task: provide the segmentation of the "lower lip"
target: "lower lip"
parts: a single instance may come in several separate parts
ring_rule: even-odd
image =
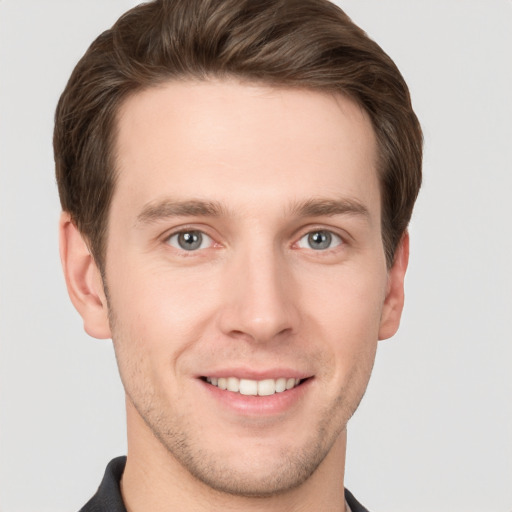
[[[282,392],[267,396],[258,396],[246,395],[221,389],[202,380],[199,381],[207,392],[224,407],[234,412],[248,416],[266,416],[277,415],[286,412],[299,404],[310,386],[312,378],[309,378],[296,387]]]

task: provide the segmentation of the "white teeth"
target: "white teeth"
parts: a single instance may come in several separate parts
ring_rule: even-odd
[[[257,389],[258,395],[263,396],[269,396],[275,394],[276,390],[276,381],[273,379],[267,379],[265,380],[259,381],[257,384]]]
[[[205,381],[223,390],[227,390],[233,392],[238,392],[243,395],[257,396],[268,396],[288,390],[292,389],[300,383],[300,379],[290,378],[267,379],[259,381],[248,379],[239,379],[234,377],[220,378],[213,378],[207,377]]]
[[[227,380],[227,390],[233,392],[239,392],[240,386],[240,380],[234,377],[229,377]]]
[[[243,379],[240,380],[239,390],[240,394],[247,395],[254,395],[258,394],[258,382],[253,380]]]
[[[278,392],[282,392],[286,390],[286,385],[287,379],[285,378],[280,378],[276,380],[275,391]]]

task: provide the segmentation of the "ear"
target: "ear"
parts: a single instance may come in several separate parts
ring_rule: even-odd
[[[59,228],[60,256],[69,295],[74,306],[83,319],[85,332],[98,339],[112,338],[109,325],[107,301],[105,296],[101,274],[88,247],[80,233],[72,221],[69,213],[63,212],[60,217]]]
[[[409,254],[409,233],[405,232],[395,252],[395,256],[393,264],[388,273],[388,280],[385,300],[383,307],[379,332],[379,340],[383,340],[391,337],[397,332],[404,304],[404,279],[408,264]]]

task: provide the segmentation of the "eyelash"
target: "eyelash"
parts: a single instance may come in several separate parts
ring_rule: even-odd
[[[200,229],[194,228],[185,228],[170,234],[165,237],[164,241],[183,255],[190,255],[212,247],[216,244],[213,238]],[[337,248],[346,244],[346,240],[340,235],[329,229],[321,228],[307,230],[292,246],[320,253],[331,252]],[[301,243],[304,239],[308,239],[306,243],[311,243],[311,236],[322,234],[324,243],[327,242],[329,246],[320,248],[304,247]],[[178,238],[182,235],[192,235],[190,243],[192,248],[187,249],[180,245]],[[203,246],[205,242],[209,245],[206,247]],[[171,242],[175,238],[175,245]],[[200,240],[196,239],[199,234]],[[334,242],[334,246],[330,245]]]
[[[329,247],[316,248],[310,247],[308,249],[318,252],[324,252],[335,249],[335,248],[345,244],[343,238],[339,235],[330,230],[326,229],[316,229],[309,231],[300,238],[295,244],[302,248],[307,248],[300,245],[302,240],[307,238],[307,243],[311,243],[311,238],[315,235],[321,234],[323,239],[322,242],[328,241]],[[331,246],[331,242],[335,242],[335,246]]]
[[[210,247],[214,242],[212,238],[201,230],[197,229],[182,229],[182,230],[172,233],[165,238],[165,242],[173,247],[179,251],[190,253],[196,252],[203,249],[208,247],[202,247],[205,237],[210,241],[209,243]],[[182,235],[188,235],[199,235],[201,240],[199,247],[195,247],[192,249],[188,249],[179,246],[178,240],[175,246],[171,242],[174,238],[178,239]],[[197,241],[192,238],[191,243],[192,247],[195,241],[197,245]]]

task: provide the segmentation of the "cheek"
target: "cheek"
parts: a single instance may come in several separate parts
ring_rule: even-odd
[[[217,297],[214,279],[204,279],[204,272],[182,271],[174,271],[158,266],[141,271],[140,266],[112,271],[109,281],[111,307],[114,313],[113,332],[122,346],[121,350],[127,354],[131,352],[134,358],[151,360],[151,365],[164,368],[178,359],[181,353],[185,351],[203,335],[215,308]],[[122,276],[132,276],[127,280]]]
[[[346,266],[322,275],[316,274],[310,277],[305,273],[299,274],[299,279],[302,280],[301,293],[304,311],[315,311],[315,316],[320,317],[325,325],[331,325],[332,329],[351,338],[364,340],[368,336],[376,336],[377,334],[384,301],[387,278],[385,272],[372,272],[365,268],[359,270]]]
[[[309,335],[324,341],[324,350],[328,350],[333,362],[330,370],[346,375],[354,371],[370,372],[375,354],[385,291],[385,273],[371,274],[345,271],[349,269],[342,269],[321,280],[317,279],[303,285],[301,294],[302,314],[306,320],[305,325],[309,325],[312,331]]]

